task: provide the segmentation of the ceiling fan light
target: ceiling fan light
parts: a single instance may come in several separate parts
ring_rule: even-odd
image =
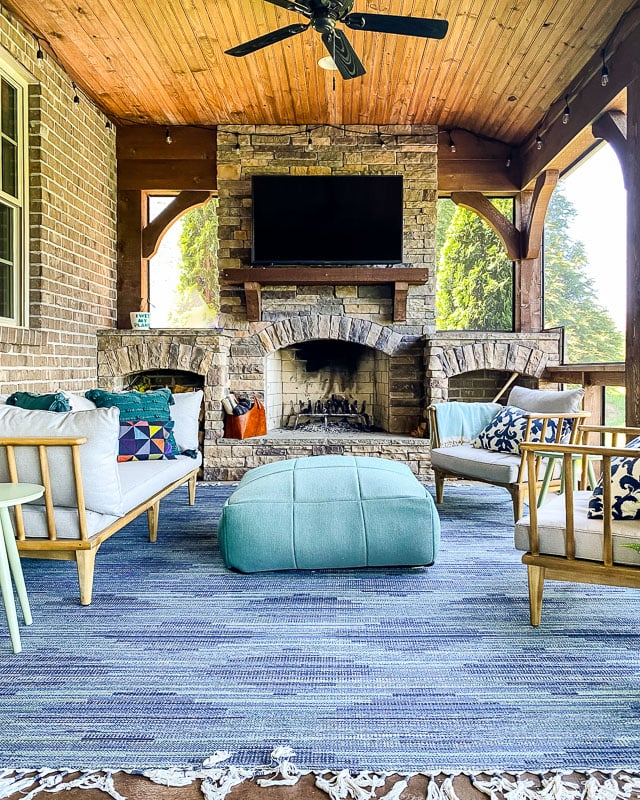
[[[335,62],[331,56],[324,56],[317,61],[318,65],[323,69],[329,71],[337,71],[338,68]]]

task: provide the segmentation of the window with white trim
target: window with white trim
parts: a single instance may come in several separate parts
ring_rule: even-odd
[[[27,144],[27,84],[5,60],[0,52],[0,98],[1,102],[0,119],[0,324],[19,325],[26,324],[27,254]]]

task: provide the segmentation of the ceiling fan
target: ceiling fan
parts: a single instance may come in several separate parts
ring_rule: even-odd
[[[307,24],[295,23],[263,35],[225,51],[229,55],[241,57],[301,33],[311,27],[320,33],[324,44],[342,77],[346,79],[351,79],[364,75],[366,71],[343,31],[335,26],[337,22],[341,23],[352,29],[414,36],[426,38],[442,39],[447,34],[448,24],[446,20],[365,13],[350,13],[355,0],[266,0],[272,4],[301,14],[309,20]]]

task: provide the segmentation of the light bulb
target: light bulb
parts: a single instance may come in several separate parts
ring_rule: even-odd
[[[535,141],[536,148],[537,150],[541,150],[543,146],[543,141],[540,135],[538,134]]]
[[[601,73],[601,84],[604,88],[608,85],[609,79],[609,73],[608,69],[605,64],[602,68]]]
[[[169,130],[167,127],[165,134],[165,141],[168,145],[172,144],[172,138]]]

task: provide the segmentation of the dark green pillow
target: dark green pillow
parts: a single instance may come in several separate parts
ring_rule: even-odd
[[[41,394],[29,392],[15,392],[7,398],[6,403],[8,405],[31,410],[45,410],[57,412],[70,412],[72,409],[66,396],[61,392],[46,394]]]

